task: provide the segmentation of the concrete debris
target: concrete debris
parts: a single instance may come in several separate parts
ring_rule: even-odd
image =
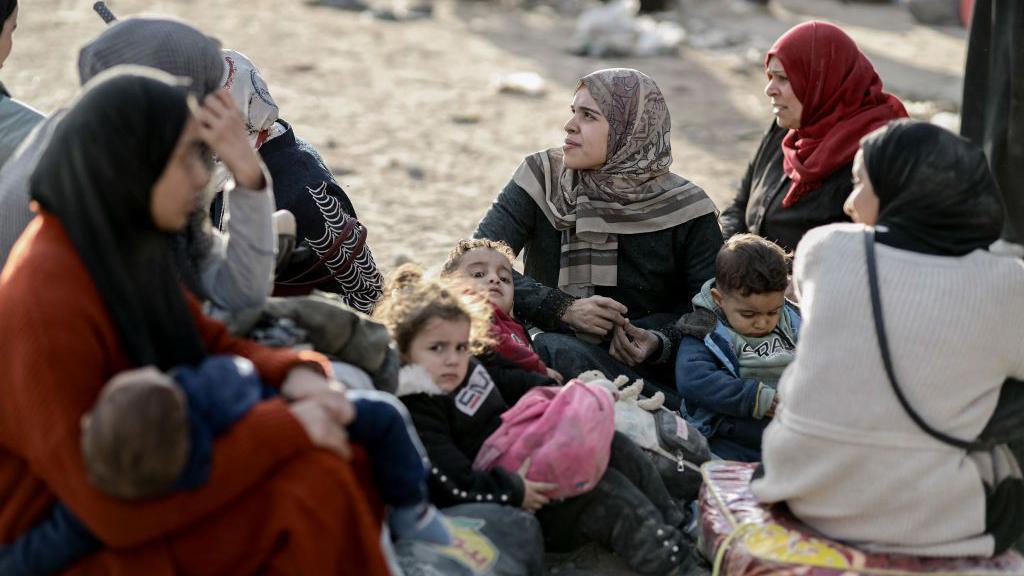
[[[496,77],[492,83],[495,90],[500,93],[521,95],[532,97],[538,97],[542,96],[546,93],[547,89],[546,83],[539,74],[532,72],[513,72]]]
[[[640,6],[638,0],[614,0],[605,5],[588,8],[579,16],[571,48],[572,53],[596,58],[637,56],[645,57],[674,54],[686,38],[686,31],[677,23],[670,21],[659,21],[649,16],[638,16]]]

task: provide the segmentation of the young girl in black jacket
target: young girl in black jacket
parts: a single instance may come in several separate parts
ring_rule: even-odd
[[[608,470],[592,491],[557,502],[544,495],[555,486],[527,479],[527,463],[517,473],[497,468],[487,471],[473,470],[472,463],[485,440],[502,424],[500,416],[534,386],[558,386],[557,382],[541,374],[529,372],[485,350],[490,323],[485,302],[475,302],[461,296],[461,290],[422,280],[422,271],[407,265],[398,269],[388,284],[386,300],[378,307],[377,316],[388,325],[405,365],[400,373],[398,395],[409,410],[431,462],[430,493],[432,502],[442,507],[469,502],[489,502],[520,507],[538,514],[548,550],[567,550],[588,542],[599,542],[625,560],[633,570],[643,574],[666,574],[677,570],[690,551],[677,528],[685,518],[667,492],[653,465],[627,437],[616,434],[612,444]]]

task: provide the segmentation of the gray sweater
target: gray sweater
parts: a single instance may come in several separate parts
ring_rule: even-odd
[[[761,502],[785,502],[800,519],[829,536],[871,549],[932,556],[992,555],[1000,527],[996,524],[1021,513],[1022,498],[1003,499],[996,510],[988,496],[1005,481],[1020,487],[1021,468],[1005,446],[989,452],[968,453],[939,442],[919,429],[904,411],[886,378],[877,344],[867,282],[862,225],[834,224],[810,231],[798,245],[793,276],[802,300],[803,328],[795,359],[779,382],[782,405],[763,439],[764,476],[751,485]],[[909,402],[929,424],[957,438],[976,439],[993,415],[1005,379],[1024,377],[1024,262],[978,250],[962,257],[933,256],[877,245],[880,290],[894,371]]]

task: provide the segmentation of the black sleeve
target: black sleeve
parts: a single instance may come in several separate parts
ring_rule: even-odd
[[[479,359],[485,368],[508,405],[513,405],[532,388],[539,386],[559,386],[558,382],[546,375],[524,369],[512,362],[495,353],[489,353]]]
[[[507,243],[518,256],[534,231],[538,207],[528,193],[511,180],[501,192],[481,221],[473,234],[474,238],[486,238]],[[555,287],[547,286],[526,275],[514,271],[515,307],[517,316],[545,330],[558,330],[562,327],[561,318],[566,309],[575,299]]]
[[[750,194],[750,188],[752,183],[754,167],[754,160],[752,159],[743,178],[740,183],[735,196],[729,206],[721,213],[719,220],[724,237],[728,238],[739,233],[749,232],[746,221],[746,212]]]
[[[674,239],[676,243],[675,250],[676,261],[681,268],[680,273],[685,274],[686,293],[678,296],[687,303],[691,302],[694,296],[700,292],[704,283],[715,275],[715,260],[724,242],[722,231],[714,214],[708,214],[689,221]]]
[[[722,234],[713,213],[700,217],[686,224],[676,236],[676,257],[682,269],[680,273],[685,274],[686,293],[680,296],[680,301],[687,304],[682,308],[689,308],[689,303],[701,289],[706,281],[714,276],[717,255],[723,243]],[[674,359],[683,334],[674,321],[651,331],[659,336],[659,347],[646,362],[654,364],[662,364]]]
[[[437,506],[444,507],[470,502],[491,502],[516,506],[521,505],[524,494],[524,485],[517,475],[498,468],[487,471],[477,471],[472,469],[472,462],[459,448],[454,441],[443,408],[430,398],[422,395],[401,398],[411,414],[414,425],[431,462],[430,487],[431,499]]]
[[[737,189],[737,193],[729,206],[721,213],[719,220],[724,238],[728,238],[739,233],[749,232],[746,220],[746,214],[755,172],[760,159],[769,143],[773,141],[778,128],[774,120],[758,145],[757,150],[749,163],[746,171]]]

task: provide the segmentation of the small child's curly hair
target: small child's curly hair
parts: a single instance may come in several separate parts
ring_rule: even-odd
[[[448,277],[454,274],[458,269],[462,262],[464,255],[473,249],[482,248],[490,249],[498,252],[505,256],[509,261],[510,265],[514,262],[516,258],[515,254],[509,246],[503,241],[496,241],[484,238],[478,238],[480,239],[460,240],[454,248],[450,251],[444,264],[441,273],[442,277]]]
[[[385,290],[385,296],[375,309],[374,316],[387,326],[401,353],[406,355],[414,338],[431,319],[438,318],[449,321],[464,320],[470,322],[470,349],[473,354],[482,354],[492,343],[489,337],[491,308],[485,300],[462,294],[439,282],[425,279],[422,268],[408,263],[402,265],[390,275]]]
[[[745,233],[733,236],[727,240],[717,255],[715,285],[718,290],[738,294],[744,297],[751,295],[785,291],[788,286],[788,265],[790,256],[778,245],[757,235]]]

